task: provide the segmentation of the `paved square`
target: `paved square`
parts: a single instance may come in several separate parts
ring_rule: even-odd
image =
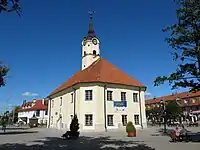
[[[150,128],[142,130],[137,130],[137,138],[130,138],[126,137],[125,131],[111,131],[102,133],[94,132],[81,133],[81,136],[79,140],[64,140],[59,137],[65,132],[60,130],[52,129],[48,129],[42,128],[44,129],[29,129],[19,130],[7,131],[7,134],[3,134],[0,130],[0,150],[5,150],[12,149],[16,150],[27,149],[46,149],[51,150],[55,149],[56,150],[65,149],[69,150],[88,149],[95,150],[101,149],[105,150],[120,149],[144,150],[153,150],[155,147],[155,150],[199,150],[200,143],[169,143],[169,137],[165,136],[162,136],[158,133],[156,128]],[[200,128],[195,128],[191,130],[199,131]]]

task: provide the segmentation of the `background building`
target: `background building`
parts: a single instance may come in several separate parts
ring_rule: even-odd
[[[95,33],[93,26],[92,17],[90,17],[88,35],[83,39],[82,44],[82,69],[79,71],[68,80],[51,93],[48,97],[50,99],[49,104],[49,117],[48,126],[52,128],[56,128],[60,129],[65,128],[69,128],[73,115],[77,114],[79,120],[80,126],[80,130],[98,130],[96,131],[111,129],[116,129],[125,127],[128,121],[132,121],[136,127],[146,127],[145,104],[144,93],[146,89],[140,82],[134,79],[116,67],[106,60],[100,57],[100,42]]]
[[[42,100],[34,100],[30,102],[28,102],[24,101],[21,107],[18,111],[18,122],[22,122],[26,124],[30,123],[29,122],[29,119],[33,117],[34,115],[37,119],[38,117],[38,123],[41,124],[47,124],[48,116],[48,101],[44,99],[40,99]]]
[[[162,101],[177,101],[177,102],[182,109],[184,114],[186,115],[190,113],[196,114],[200,114],[200,91],[196,92],[186,92],[174,94],[166,96],[159,97],[151,99],[145,101],[145,105],[146,109],[147,110],[151,109],[155,107],[160,107],[162,105],[161,102]]]

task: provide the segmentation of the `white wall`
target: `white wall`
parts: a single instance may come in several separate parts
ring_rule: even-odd
[[[20,121],[20,118],[25,117],[27,117],[27,123],[29,123],[29,118],[33,117],[34,111],[25,111],[23,112],[19,112],[18,115],[18,121]]]
[[[92,42],[92,40],[87,40],[86,43],[86,45],[84,46],[82,41],[82,70],[88,67],[89,66],[95,61],[99,58],[100,58],[100,43],[98,39],[96,38],[95,38],[97,41],[97,45],[94,45]],[[93,55],[91,54],[93,54],[93,50],[95,50],[97,55],[96,57]],[[84,53],[85,51],[86,55],[85,57]]]
[[[19,112],[18,114],[18,118],[20,121],[20,118],[25,117],[27,117],[27,123],[29,123],[29,119],[33,117],[34,114],[36,114],[36,111],[25,111],[23,112]],[[38,119],[38,123],[41,123],[41,119],[44,124],[48,119],[48,115],[45,115],[45,110],[40,110],[40,116],[36,116]]]
[[[69,89],[66,91],[63,92],[65,93],[61,93],[50,99],[51,101],[51,107],[49,104],[49,113],[50,117],[47,119],[50,119],[50,127],[55,128],[61,129],[62,128],[69,128],[69,126],[71,122],[71,115],[75,114],[74,113],[74,90],[76,93],[76,97],[78,97],[79,89],[73,90],[75,89]],[[72,95],[70,94],[73,94],[73,103],[72,100]],[[49,124],[49,121],[48,122]]]
[[[98,112],[97,110],[98,106],[96,105],[99,100],[98,93],[99,91],[98,86],[90,86],[88,87],[80,87],[80,95],[79,100],[78,102],[80,106],[81,106],[79,112],[80,110],[80,125],[81,129],[86,130],[91,129],[95,129],[95,125],[97,120],[96,119],[97,117],[96,116]],[[93,114],[93,126],[85,126],[85,115],[88,114]],[[93,90],[92,96],[93,94],[93,100],[89,101],[86,101],[85,98],[85,90]]]
[[[38,118],[38,122],[41,123],[41,120],[43,124],[46,123],[47,123],[48,117],[48,113],[46,116],[45,114],[45,110],[40,110],[40,116],[35,116]],[[36,115],[36,110],[35,113]]]
[[[104,130],[105,126],[104,111],[104,88],[102,84],[78,84],[81,86],[80,88],[76,87],[76,113],[78,117],[80,125],[80,130]],[[138,88],[134,88],[129,86],[120,86],[109,84],[111,85],[107,85],[106,94],[107,97],[107,90],[113,91],[113,100],[117,101],[121,101],[121,92],[126,92],[127,108],[122,112],[116,112],[114,106],[113,101],[108,101],[106,96],[106,116],[110,114],[110,115],[114,115],[114,126],[107,126],[108,129],[114,129],[122,127],[122,115],[127,115],[127,120],[134,122],[134,114],[140,115],[140,111],[139,102],[135,102],[133,102],[133,93],[139,93]],[[71,121],[71,117],[74,113],[74,102],[75,101],[71,102],[72,96],[71,98],[71,93],[75,93],[73,89],[68,89],[56,95],[52,98],[53,102],[53,107],[51,107],[51,117],[53,117],[53,120],[51,120],[50,127],[61,129],[62,128],[69,128]],[[141,91],[140,95],[141,97],[141,105],[142,119],[143,127],[146,127],[145,104],[144,95],[144,91]],[[93,114],[93,126],[85,126],[85,114]],[[93,90],[93,101],[85,101],[85,90]],[[60,105],[60,99],[62,96],[62,105]],[[63,117],[60,120],[59,113]],[[135,126],[140,128],[141,124]],[[140,116],[139,117],[139,123],[141,123]],[[139,94],[138,96],[138,101],[139,101]],[[56,114],[57,111],[57,116]]]
[[[114,128],[123,127],[122,122],[122,115],[127,115],[127,122],[130,121],[131,121],[135,124],[134,115],[139,115],[139,125],[135,125],[138,128],[141,127],[141,120],[140,115],[142,115],[142,124],[145,128],[146,126],[146,118],[145,114],[144,97],[144,91],[142,91],[140,92],[141,102],[141,110],[142,114],[140,114],[140,108],[139,97],[139,93],[138,89],[130,88],[123,86],[113,87],[113,85],[110,87],[106,88],[106,97],[107,95],[107,91],[112,91],[113,95],[113,101],[107,101],[107,111],[107,115],[114,115],[114,126],[110,126],[106,127],[111,129]],[[121,101],[121,92],[126,92],[126,96],[127,106],[124,110],[120,111],[116,111],[116,110],[114,107],[114,101]],[[133,93],[137,93],[138,95],[138,102],[134,102],[133,99]],[[102,88],[101,90],[103,90]],[[107,96],[106,99],[107,100]]]

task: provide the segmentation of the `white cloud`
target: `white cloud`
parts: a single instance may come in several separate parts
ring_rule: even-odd
[[[145,92],[145,96],[150,96],[153,95],[149,92]]]
[[[145,92],[145,99],[148,100],[146,99],[151,99],[153,97],[151,93],[149,92]]]
[[[22,92],[22,96],[30,96],[28,97],[35,96],[39,96],[39,94],[37,93],[28,92],[24,92],[23,94]]]

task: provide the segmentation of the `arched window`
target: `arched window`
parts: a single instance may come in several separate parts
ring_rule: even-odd
[[[93,55],[96,55],[96,50],[93,50]]]
[[[86,55],[86,51],[84,51],[84,57]]]

